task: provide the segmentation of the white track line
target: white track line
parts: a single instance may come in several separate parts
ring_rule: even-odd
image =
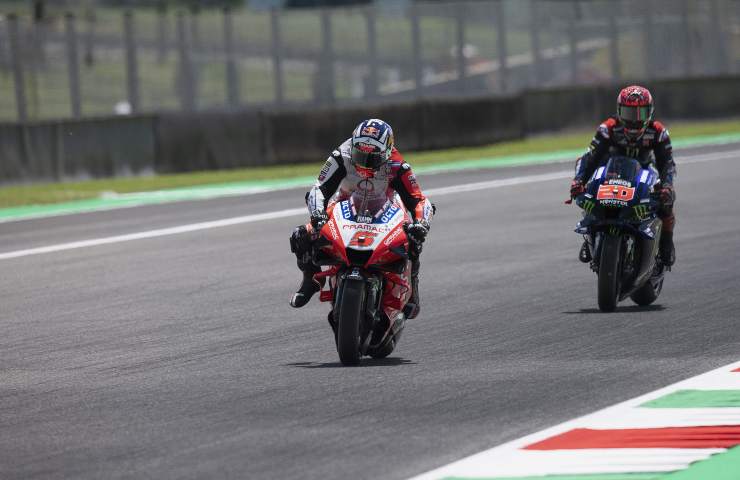
[[[721,410],[726,410],[719,420],[725,425],[739,425],[740,421],[737,408],[719,409],[692,408],[688,409],[637,409],[640,405],[682,389],[740,389],[740,373],[731,371],[740,367],[740,361],[730,364],[589,414],[506,443],[412,478],[411,480],[437,480],[447,477],[491,478],[496,477],[591,473],[665,472],[686,468],[690,463],[706,458],[725,449],[691,449],[671,448],[554,450],[550,451],[521,450],[526,446],[577,428],[626,428],[662,426],[666,423],[672,426],[695,426],[701,419]],[[651,423],[634,425],[638,418],[652,415],[656,417]],[[665,416],[674,415],[675,421],[669,424]],[[697,420],[687,419],[696,414]]]
[[[196,231],[256,222],[306,214],[305,208],[289,209],[198,223],[121,235],[72,242],[0,253],[0,260],[4,260],[23,257],[124,242],[179,234]],[[572,176],[572,170],[543,174],[531,175],[464,184],[446,187],[434,188],[425,191],[431,197],[518,185],[568,178]],[[740,157],[740,150],[733,151],[691,156],[685,158],[681,163],[691,163],[730,159]]]

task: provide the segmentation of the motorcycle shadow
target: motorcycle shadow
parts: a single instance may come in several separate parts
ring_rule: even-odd
[[[359,367],[384,367],[408,365],[414,365],[418,363],[401,357],[390,357],[381,359],[363,358],[358,366]],[[311,369],[316,368],[348,368],[338,361],[337,360],[336,362],[296,362],[283,365],[300,368],[307,368]]]
[[[663,306],[658,304],[654,305],[642,306],[636,305],[618,306],[615,311],[609,313],[635,313],[646,312],[663,311],[667,309]],[[561,313],[570,315],[579,314],[603,314],[603,312],[597,308],[585,308],[575,311],[566,311]]]

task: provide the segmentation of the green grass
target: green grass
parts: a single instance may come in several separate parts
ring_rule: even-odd
[[[140,177],[128,177],[75,182],[8,186],[0,188],[0,207],[56,203],[68,201],[95,198],[106,192],[124,193],[243,181],[275,180],[316,175],[322,163],[276,166]],[[428,165],[472,159],[548,152],[559,150],[586,148],[592,135],[593,130],[580,130],[567,133],[538,136],[516,141],[506,142],[485,146],[422,152],[409,152],[405,154],[407,161],[414,166]],[[706,122],[680,122],[670,126],[672,138],[678,139],[696,136],[729,133],[740,133],[740,119]]]

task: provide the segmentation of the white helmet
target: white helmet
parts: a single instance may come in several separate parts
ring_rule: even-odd
[[[386,163],[390,156],[394,145],[394,138],[392,129],[389,124],[379,119],[369,119],[360,123],[354,131],[351,139],[352,149],[351,162],[357,167],[366,168],[377,170]]]

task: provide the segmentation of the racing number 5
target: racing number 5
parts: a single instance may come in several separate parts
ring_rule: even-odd
[[[350,247],[364,247],[372,244],[377,234],[376,232],[361,231],[357,231],[353,236],[349,244]]]

